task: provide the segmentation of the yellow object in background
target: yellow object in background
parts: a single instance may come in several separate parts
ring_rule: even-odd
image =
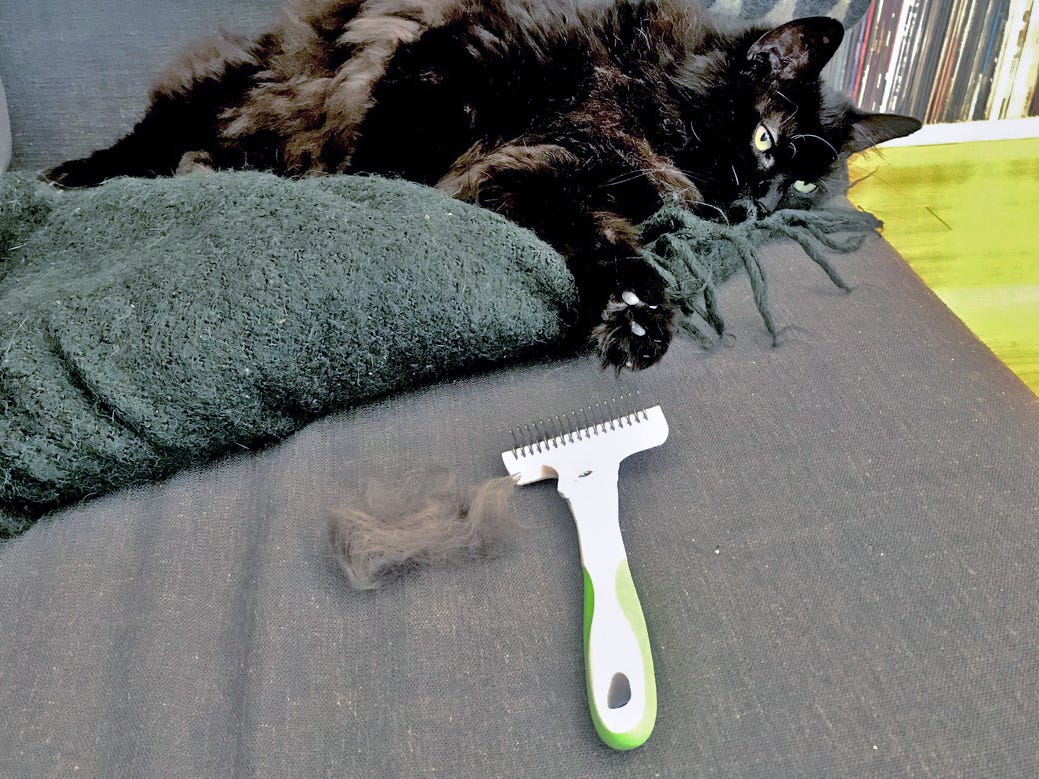
[[[987,346],[1039,396],[1039,138],[967,142],[928,146],[900,146],[853,157],[850,163],[851,180],[859,180],[848,193],[853,204],[872,212],[885,223],[884,236],[934,292]]]

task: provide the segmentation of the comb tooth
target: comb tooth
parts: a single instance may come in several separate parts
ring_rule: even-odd
[[[514,428],[510,430],[513,443],[513,453],[514,459],[518,459],[520,446],[519,439],[517,434],[517,430]]]
[[[534,447],[537,442],[537,436],[533,424],[526,424],[524,427],[526,431],[526,438],[527,442],[526,447],[528,455],[532,455],[535,451]]]
[[[569,412],[565,412],[563,416],[567,426],[568,432],[568,442],[573,444],[575,433],[579,432],[579,430],[576,426],[574,421],[570,417]]]
[[[638,407],[638,390],[628,396],[629,402],[629,424],[635,424],[639,422],[637,413]]]
[[[561,419],[559,415],[557,415],[552,418],[552,429],[554,433],[554,440],[556,440],[560,443],[557,445],[563,445],[566,443],[563,434],[563,428]]]
[[[557,430],[557,435],[561,445],[565,445],[569,442],[567,438],[567,427],[564,422],[563,415],[557,415],[555,418]]]
[[[544,451],[547,452],[552,449],[548,427],[544,425],[544,420],[537,420],[538,429],[541,434],[541,438],[538,442],[538,444],[544,444]],[[541,452],[540,448],[538,448],[537,452]]]

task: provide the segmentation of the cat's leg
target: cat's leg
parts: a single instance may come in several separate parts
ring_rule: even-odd
[[[482,204],[529,228],[563,254],[573,275],[580,295],[579,327],[592,336],[604,367],[643,369],[657,362],[667,350],[672,334],[673,310],[667,298],[664,280],[642,257],[635,227],[627,217],[592,202],[576,183],[576,171],[583,163],[574,153],[556,144],[513,143],[486,150],[478,144],[461,156],[436,187],[460,199]]]
[[[260,66],[255,48],[245,39],[224,35],[199,43],[170,65],[158,80],[151,94],[151,103],[144,117],[129,134],[110,147],[100,150],[85,158],[66,162],[44,173],[44,177],[60,185],[70,187],[93,186],[116,176],[153,177],[171,175],[176,171],[186,153],[208,154],[215,151],[218,117],[225,107],[240,98],[250,79]]]
[[[603,366],[636,370],[643,369],[659,361],[668,348],[673,332],[674,311],[668,299],[663,279],[642,257],[635,226],[626,218],[611,212],[598,210],[591,212],[592,248],[589,256],[573,255],[570,266],[577,280],[585,276],[584,287],[592,291],[599,320],[592,329],[591,333]]]

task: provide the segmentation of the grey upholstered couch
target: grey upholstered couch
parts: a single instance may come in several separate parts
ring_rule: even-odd
[[[879,239],[838,265],[855,290],[843,296],[796,248],[776,247],[766,257],[774,311],[780,324],[796,325],[779,348],[770,348],[743,281],[729,283],[722,298],[736,341],[709,354],[680,339],[657,369],[618,380],[586,358],[506,369],[407,394],[325,418],[279,446],[180,474],[168,482],[113,494],[61,512],[0,548],[0,776],[690,777],[1039,776],[1039,580],[1039,408],[1035,397],[926,289],[888,245]],[[653,641],[660,698],[657,731],[633,753],[611,752],[596,738],[584,699],[581,640],[582,582],[572,521],[550,483],[523,489],[515,503],[531,527],[497,559],[426,571],[365,595],[348,591],[325,549],[323,512],[368,476],[395,479],[405,470],[444,459],[475,480],[498,475],[510,425],[635,389],[662,405],[673,430],[666,445],[630,460],[621,470],[621,507],[626,541]],[[0,76],[6,85],[14,132],[13,167],[36,169],[110,141],[140,115],[148,81],[179,43],[218,26],[256,30],[271,17],[268,1],[38,0],[0,4]]]

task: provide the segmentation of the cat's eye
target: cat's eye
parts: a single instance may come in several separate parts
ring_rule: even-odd
[[[811,193],[817,189],[817,184],[812,182],[807,182],[803,180],[796,180],[793,184],[794,189],[799,192],[805,194]]]
[[[753,135],[753,143],[755,148],[760,151],[767,151],[773,147],[774,142],[771,134],[764,125],[759,124],[756,128]]]

